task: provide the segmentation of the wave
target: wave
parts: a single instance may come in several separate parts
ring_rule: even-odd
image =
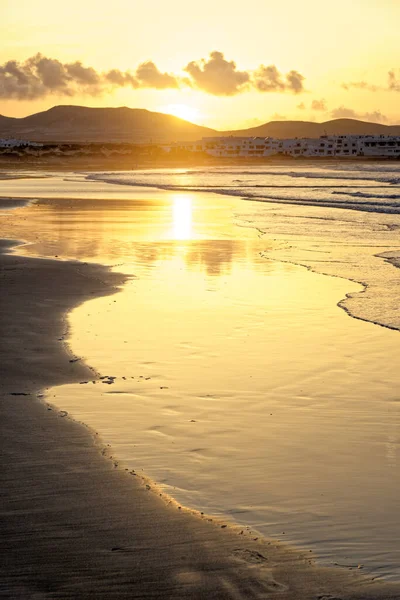
[[[287,177],[297,179],[316,179],[353,181],[357,182],[361,181],[381,183],[390,185],[400,185],[399,169],[394,171],[381,169],[379,171],[362,169],[353,171],[349,170],[327,170],[329,169],[311,171],[300,170],[296,171],[290,170],[274,170],[270,169],[260,170],[226,170],[217,167],[217,168],[205,170],[190,170],[184,171],[180,170],[160,171],[154,170],[137,172],[140,177],[146,179],[156,176],[161,176],[164,178],[172,177],[199,176],[244,176],[246,177],[251,176],[255,177],[259,176],[270,177]],[[107,176],[116,176],[121,177],[122,172],[107,172]],[[98,178],[97,174],[91,177]],[[240,182],[240,179],[236,179],[235,182]],[[334,184],[329,187],[336,187]]]
[[[349,201],[333,200],[329,198],[315,200],[311,199],[289,198],[284,198],[271,195],[254,195],[240,191],[235,192],[234,190],[227,191],[222,189],[211,189],[210,192],[238,197],[248,200],[263,202],[308,206],[334,208],[354,210],[369,212],[393,214],[400,214],[400,202],[387,203],[367,202],[357,203]],[[198,190],[190,190],[193,191],[200,191]]]
[[[400,194],[393,194],[385,195],[376,193],[374,194],[362,192],[356,191],[358,192],[350,192],[332,191],[332,194],[340,195],[344,195],[351,196],[357,198],[378,198],[383,200],[387,199],[391,200],[395,200],[400,199]]]
[[[250,170],[238,171],[221,170],[212,172],[222,175],[251,176],[284,176],[292,178],[321,179],[338,179],[352,181],[374,181],[378,183],[387,183],[391,185],[395,185],[400,184],[400,178],[398,173],[398,169],[394,172],[390,170],[386,170],[382,169],[378,171],[362,169],[358,170],[354,169],[354,175],[352,169],[342,171],[336,170],[326,172],[308,171],[269,170],[257,171]],[[182,175],[209,175],[211,171],[193,171],[195,170],[178,173]],[[382,175],[382,173],[388,173],[388,175]],[[171,174],[177,175],[177,172]]]
[[[163,183],[137,181],[130,179],[129,180],[112,177],[107,177],[96,175],[87,176],[91,179],[100,179],[106,183],[138,187],[155,188],[169,191],[192,192],[203,192],[212,193],[261,202],[265,202],[307,206],[335,208],[355,210],[370,212],[394,214],[400,214],[400,203],[394,202],[387,202],[383,203],[375,202],[357,202],[346,200],[335,199],[328,197],[315,199],[309,198],[289,197],[285,197],[257,192],[255,189],[258,186],[253,186],[254,191],[248,191],[252,186],[246,186],[246,190],[240,187],[234,188],[227,186],[220,187],[204,186],[186,186]],[[336,194],[355,198],[360,197],[357,192],[352,193],[344,192],[336,192]],[[366,199],[378,198],[375,194],[366,195]],[[400,196],[396,196],[394,199],[400,199]],[[268,188],[272,186],[262,186]],[[393,199],[388,196],[387,199]]]
[[[117,173],[109,173],[105,174],[92,174],[86,175],[86,179],[91,180],[102,181],[110,184],[123,185],[135,187],[150,187],[167,190],[176,191],[207,191],[221,193],[224,189],[229,190],[240,189],[268,189],[321,190],[354,189],[354,185],[347,184],[329,185],[308,184],[302,185],[278,184],[253,184],[245,181],[235,180],[231,183],[227,184],[218,183],[218,185],[203,184],[189,185],[169,183],[164,183],[160,181],[143,181],[139,179],[127,178]],[[383,188],[392,189],[392,184],[386,186],[368,185],[357,186],[357,188],[368,189],[381,189]],[[168,173],[162,173],[163,179],[176,174]],[[332,191],[331,193],[339,194],[345,192],[340,192]],[[240,185],[232,185],[232,183],[240,183]],[[380,197],[375,194],[370,197]],[[150,174],[154,177],[154,171]],[[143,177],[141,172],[140,177]]]

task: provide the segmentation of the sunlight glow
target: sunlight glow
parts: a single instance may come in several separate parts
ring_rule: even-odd
[[[196,122],[200,116],[199,110],[197,108],[184,104],[169,104],[160,108],[160,112],[173,115],[185,120],[192,122]]]
[[[190,197],[186,196],[178,196],[174,198],[173,207],[173,237],[177,240],[184,240],[191,239],[192,235],[192,201]]]

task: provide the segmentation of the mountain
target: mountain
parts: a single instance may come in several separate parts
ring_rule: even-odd
[[[33,141],[64,142],[99,142],[154,143],[178,141],[193,141],[205,136],[216,135],[215,130],[196,125],[174,116],[150,111],[143,109],[133,109],[125,107],[117,108],[93,108],[78,106],[55,106],[49,110],[31,115],[24,118],[15,118],[0,116],[0,137],[9,137]]]
[[[390,126],[350,119],[338,119],[320,123],[301,121],[273,121],[253,128],[231,131],[218,131],[205,127],[199,126],[174,116],[162,113],[153,112],[143,109],[133,109],[125,107],[115,108],[94,108],[78,106],[56,106],[51,109],[22,118],[7,117],[0,115],[0,138],[8,137],[33,141],[64,142],[114,142],[137,143],[161,143],[193,141],[209,136],[253,136],[282,138],[305,137],[319,137],[323,135],[368,134],[400,135],[400,126]]]
[[[252,128],[227,132],[226,135],[241,136],[246,136],[273,137],[282,139],[300,137],[317,138],[323,135],[347,135],[351,134],[364,135],[368,134],[383,135],[400,135],[400,125],[390,126],[351,119],[336,119],[321,123],[317,123],[304,121],[274,121]]]

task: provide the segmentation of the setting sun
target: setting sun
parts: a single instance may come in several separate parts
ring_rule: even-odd
[[[160,112],[173,115],[182,119],[192,122],[197,123],[200,116],[199,110],[197,108],[183,104],[170,104],[160,108]]]

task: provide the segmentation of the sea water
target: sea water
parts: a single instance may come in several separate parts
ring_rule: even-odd
[[[26,253],[104,262],[130,277],[122,291],[114,296],[91,300],[72,312],[70,348],[108,379],[49,390],[48,400],[97,430],[105,442],[112,445],[114,460],[149,476],[178,501],[196,509],[225,517],[261,533],[313,550],[324,564],[342,564],[394,579],[400,578],[399,526],[397,512],[399,490],[399,355],[400,345],[398,300],[399,214],[397,196],[399,173],[394,164],[339,164],[323,166],[160,170],[55,176],[34,184],[36,204],[13,212],[13,227],[31,244],[22,250]],[[19,182],[7,183],[9,195],[26,197],[28,190]],[[32,223],[36,223],[41,235],[32,235]]]

